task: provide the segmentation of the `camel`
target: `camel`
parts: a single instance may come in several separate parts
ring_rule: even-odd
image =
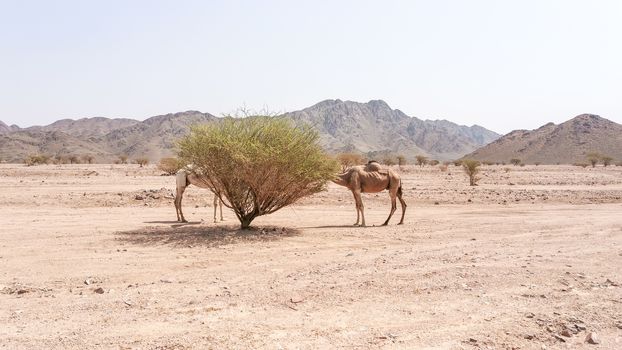
[[[182,200],[185,189],[190,185],[194,185],[198,187],[210,189],[210,186],[193,173],[190,166],[180,169],[176,174],[176,195],[174,201],[177,217],[177,221],[183,222],[187,222],[182,213]],[[214,194],[213,204],[214,206],[214,222],[217,223],[217,207],[220,206],[220,220],[223,221],[222,206],[222,202],[216,194]]]
[[[348,169],[343,173],[337,175],[336,179],[331,180],[337,184],[346,187],[353,193],[357,212],[357,220],[354,226],[359,226],[359,212],[362,219],[361,226],[366,226],[364,215],[364,208],[360,193],[374,193],[381,192],[386,189],[389,193],[391,200],[391,211],[383,226],[387,225],[396,209],[396,197],[400,201],[402,212],[401,220],[398,224],[403,224],[404,217],[407,205],[402,197],[402,188],[400,176],[390,169],[382,167],[376,161],[371,161],[366,165],[355,166]]]

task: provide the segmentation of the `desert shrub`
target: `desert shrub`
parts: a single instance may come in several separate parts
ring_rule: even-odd
[[[588,153],[586,156],[587,161],[591,164],[592,167],[595,167],[600,159],[601,159],[601,155],[595,152],[591,152],[593,153]]]
[[[337,159],[341,165],[342,171],[344,171],[349,168],[353,166],[363,164],[364,162],[363,156],[359,154],[355,153],[342,153],[337,155]]]
[[[463,160],[462,164],[463,168],[469,179],[469,182],[470,186],[476,186],[478,181],[481,179],[476,176],[480,171],[480,162],[475,160],[469,159],[465,159],[467,160]]]
[[[521,167],[524,167],[526,164],[522,162],[518,165]]]
[[[429,163],[431,166],[435,166],[439,164],[440,162],[438,160],[434,159],[432,160],[430,160]]]
[[[83,162],[88,164],[92,164],[94,160],[94,156],[92,155],[86,154],[88,155],[83,155],[82,158]]]
[[[575,166],[579,166],[585,168],[590,164],[583,162],[578,162],[580,163],[576,163],[572,164]]]
[[[403,166],[407,164],[407,163],[406,159],[404,155],[399,155],[395,158],[397,158],[397,162],[399,167],[401,168]]]
[[[140,158],[136,158],[134,162],[137,164],[141,167],[145,166],[145,165],[149,164],[149,159],[146,157],[138,157]]]
[[[422,167],[428,163],[428,158],[425,156],[421,155],[417,155],[416,158],[416,164]]]
[[[462,166],[463,160],[454,160],[453,162],[454,166]]]
[[[126,155],[119,155],[118,159],[119,161],[119,162],[115,164],[127,164],[128,162],[128,156]]]
[[[482,165],[483,164],[487,166],[491,166],[495,164],[494,162],[490,161],[482,161]]]
[[[622,162],[618,162],[614,165],[618,166],[622,166]]]
[[[392,156],[386,156],[382,159],[381,163],[388,166],[392,166],[396,164],[397,164],[396,158]]]
[[[67,158],[70,164],[79,164],[79,160],[78,156],[74,155],[69,155]]]
[[[601,160],[604,166],[605,167],[609,166],[613,160],[613,158],[609,156],[603,155],[601,158]]]
[[[541,162],[535,162],[536,167],[537,166],[541,165]]]
[[[517,166],[521,164],[523,162],[520,159],[516,158],[512,158],[511,160],[510,158],[510,163],[514,165],[515,166]]]
[[[168,157],[166,158],[162,158],[159,162],[157,166],[158,169],[162,171],[168,175],[173,175],[177,173],[183,166],[183,164],[176,158],[172,157]]]
[[[227,119],[217,123],[193,127],[189,135],[179,141],[180,157],[184,163],[196,165],[195,172],[223,201],[224,205],[232,209],[240,221],[242,228],[248,228],[256,217],[272,213],[305,197],[324,190],[328,181],[333,179],[339,167],[338,162],[326,155],[319,144],[319,134],[308,126],[293,127],[287,120],[260,116],[255,116],[241,119]]]
[[[29,155],[24,161],[24,162],[27,166],[31,166],[44,164],[48,164],[50,160],[50,157],[46,155],[36,154],[34,155]]]

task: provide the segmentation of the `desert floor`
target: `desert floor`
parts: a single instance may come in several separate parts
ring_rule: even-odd
[[[405,224],[398,227],[399,208],[388,227],[351,227],[356,218],[352,196],[346,189],[333,184],[324,192],[254,222],[255,230],[239,231],[234,214],[225,209],[225,221],[213,224],[212,197],[205,189],[189,188],[183,201],[188,224],[177,224],[173,205],[174,177],[163,176],[153,167],[140,168],[136,165],[51,165],[30,167],[0,163],[0,348],[5,349],[181,349],[198,348],[309,349],[326,348],[535,349],[550,348],[621,349],[622,341],[622,167],[583,168],[568,166],[485,166],[478,187],[469,187],[462,169],[452,166],[445,173],[437,167],[407,167],[401,170],[407,209]],[[387,192],[364,195],[368,225],[383,223],[390,209]],[[594,331],[600,344],[590,345],[584,339]]]

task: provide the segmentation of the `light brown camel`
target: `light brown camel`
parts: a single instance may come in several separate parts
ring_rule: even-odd
[[[182,213],[182,200],[185,189],[190,185],[194,185],[201,188],[210,188],[208,184],[207,184],[191,171],[191,167],[190,167],[180,169],[176,174],[176,195],[174,201],[177,217],[177,221],[183,222],[187,222]],[[222,203],[216,194],[214,194],[213,204],[214,208],[214,222],[217,222],[217,207],[220,206],[220,220],[223,221],[222,207]]]
[[[391,210],[389,215],[383,225],[387,225],[396,209],[396,198],[399,199],[402,209],[402,215],[399,224],[403,224],[404,217],[407,205],[402,198],[402,188],[400,176],[389,168],[381,167],[376,161],[370,161],[367,165],[355,166],[348,169],[343,174],[338,174],[336,179],[332,180],[336,184],[346,187],[352,191],[355,201],[357,213],[357,220],[355,226],[359,225],[359,212],[362,219],[361,226],[366,226],[364,215],[364,208],[360,193],[376,193],[388,189],[391,200]]]

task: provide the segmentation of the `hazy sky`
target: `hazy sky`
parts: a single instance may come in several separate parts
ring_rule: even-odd
[[[366,102],[372,99],[383,99],[393,108],[423,119],[445,119],[465,125],[478,124],[501,133],[520,128],[532,129],[550,121],[558,123],[582,113],[594,113],[622,124],[622,0],[457,1],[158,1],[54,1],[0,0],[0,121],[23,126],[46,124],[58,119],[100,116],[143,119],[155,115],[194,109],[218,115],[245,105],[250,108],[290,111],[307,107],[327,98]]]

